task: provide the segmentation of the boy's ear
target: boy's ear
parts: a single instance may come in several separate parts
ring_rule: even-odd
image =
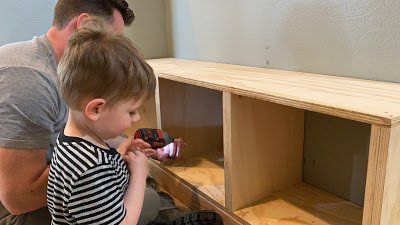
[[[86,117],[93,121],[97,121],[100,116],[100,115],[104,110],[106,107],[106,100],[101,98],[97,98],[92,100],[87,103],[85,109],[84,108],[84,113]]]

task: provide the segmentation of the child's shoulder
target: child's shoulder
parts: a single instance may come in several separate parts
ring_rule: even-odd
[[[59,155],[63,155],[65,159],[78,165],[81,167],[88,168],[103,164],[109,162],[108,157],[104,154],[104,150],[92,143],[88,141],[81,138],[75,137],[66,136],[62,134],[60,134],[57,140],[57,144],[56,146],[55,153]]]

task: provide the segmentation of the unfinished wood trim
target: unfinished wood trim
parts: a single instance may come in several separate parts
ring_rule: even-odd
[[[150,65],[156,68],[157,74],[161,77],[177,81],[229,92],[240,95],[252,97],[289,106],[372,124],[392,125],[400,123],[400,94],[400,84],[365,80],[332,76],[279,70],[214,63],[189,60],[167,58],[161,59],[149,60]]]
[[[177,199],[187,206],[193,210],[208,209],[214,210],[222,216],[225,225],[248,225],[248,223],[233,213],[229,212],[222,206],[212,199],[187,182],[168,170],[168,169],[159,163],[151,159],[149,162],[151,176],[156,179],[158,184]]]
[[[231,144],[227,172],[227,176],[230,182],[229,187],[231,202],[231,210],[237,210],[249,204],[264,198],[277,191],[280,191],[290,187],[295,184],[301,182],[302,178],[303,147],[304,133],[304,110],[299,109],[276,104],[242,96],[231,95]]]
[[[232,203],[232,185],[231,181],[232,173],[232,167],[233,169],[231,154],[232,135],[231,126],[232,122],[231,115],[231,93],[223,91],[223,127],[224,149],[224,153],[225,185],[225,206],[230,212],[234,211]]]
[[[400,224],[400,126],[396,126],[391,128],[389,145],[388,152],[386,171],[385,185],[384,189],[382,207],[382,211],[380,224],[383,225]]]
[[[386,169],[390,139],[391,128],[385,126],[371,125],[371,135],[369,151],[367,174],[365,196],[364,202],[363,219],[363,225],[376,225],[380,224],[384,190],[385,179],[386,175]],[[388,224],[381,224],[384,225],[390,225]]]

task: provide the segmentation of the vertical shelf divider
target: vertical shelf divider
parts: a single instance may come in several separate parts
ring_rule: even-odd
[[[233,211],[237,210],[266,197],[277,191],[281,191],[301,182],[302,178],[303,147],[304,131],[304,110],[263,101],[257,99],[231,94],[224,94],[224,101],[225,99],[224,108],[230,106],[230,110],[226,109],[224,114],[229,120],[224,118],[224,122],[230,122],[230,125],[224,125],[229,133],[224,137],[228,143],[225,159],[226,165],[227,189],[227,201],[230,205],[229,209]]]
[[[231,148],[232,140],[231,121],[232,123],[231,116],[231,93],[224,90],[223,95],[223,101],[222,99],[223,107],[223,133],[224,155],[224,170],[225,170],[224,174],[225,178],[225,207],[230,211],[234,211],[232,203],[232,188],[231,177],[233,176],[232,171],[233,166],[232,163],[232,155]]]

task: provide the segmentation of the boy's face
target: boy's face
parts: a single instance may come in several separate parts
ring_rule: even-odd
[[[143,99],[138,100],[130,100],[122,101],[118,103],[111,107],[107,107],[101,114],[100,118],[96,123],[97,128],[100,135],[103,140],[109,139],[113,139],[119,136],[129,128],[130,128],[133,123],[139,121],[140,117],[138,110],[143,103]]]

